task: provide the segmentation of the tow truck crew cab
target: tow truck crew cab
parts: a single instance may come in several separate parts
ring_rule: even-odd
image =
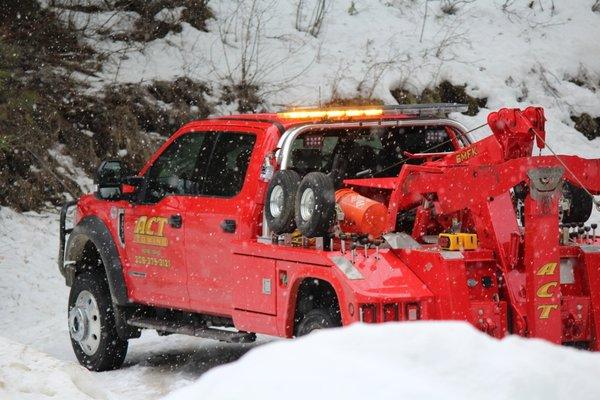
[[[427,319],[462,319],[499,338],[510,332],[564,343],[582,343],[597,349],[595,309],[600,305],[600,262],[595,232],[562,240],[558,222],[585,222],[592,204],[583,194],[585,206],[573,205],[582,188],[567,184],[541,191],[553,207],[544,223],[555,226],[557,244],[543,256],[554,257],[560,267],[545,264],[548,277],[531,272],[523,263],[536,258],[527,254],[529,213],[519,216],[518,201],[531,211],[535,206],[528,189],[520,200],[514,187],[527,188],[527,178],[510,180],[485,199],[474,194],[488,189],[471,186],[472,202],[457,173],[480,164],[497,165],[532,155],[530,143],[520,136],[518,158],[502,140],[514,142],[516,135],[496,135],[473,144],[462,124],[440,115],[461,109],[456,105],[429,105],[410,107],[377,107],[297,110],[283,113],[227,116],[188,123],[172,135],[136,175],[128,173],[120,160],[103,161],[96,175],[98,190],[62,207],[59,268],[71,288],[68,319],[72,344],[78,360],[90,370],[118,369],[126,355],[128,340],[139,336],[141,329],[155,329],[161,334],[180,333],[233,342],[253,341],[256,333],[290,338],[319,329],[361,321],[366,323]],[[66,211],[76,204],[73,229],[66,229]],[[443,174],[450,182],[446,193],[438,182]],[[471,185],[482,184],[476,174],[470,174]],[[539,171],[552,167],[549,161],[540,161]],[[539,332],[559,329],[558,338]],[[541,310],[548,318],[531,320]],[[600,190],[587,182],[590,191]]]

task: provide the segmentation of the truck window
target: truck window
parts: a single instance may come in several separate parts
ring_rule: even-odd
[[[324,130],[316,132],[309,132],[297,138],[292,145],[291,151],[290,168],[295,170],[301,175],[314,171],[329,173],[333,172],[338,179],[351,178],[364,171],[370,170],[374,176],[386,177],[397,176],[403,164],[422,163],[422,159],[407,159],[403,152],[416,153],[443,152],[451,152],[456,150],[443,126],[432,126],[430,127],[386,127]]]
[[[241,191],[252,152],[256,139],[255,135],[243,133],[221,132],[217,139],[206,169],[206,175],[201,190],[200,194],[209,196],[228,197],[234,196]]]
[[[147,173],[147,186],[144,197],[146,202],[152,202],[157,201],[167,195],[174,194],[181,195],[198,193],[202,178],[202,167],[200,161],[208,159],[214,138],[217,134],[213,132],[192,132],[178,138],[158,157]]]

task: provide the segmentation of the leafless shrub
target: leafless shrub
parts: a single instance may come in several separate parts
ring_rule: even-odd
[[[360,94],[366,98],[371,98],[376,88],[384,74],[387,71],[394,65],[395,61],[393,60],[385,60],[370,64],[358,85],[357,86],[357,90]]]
[[[363,58],[366,68],[362,77],[357,86],[357,91],[361,97],[368,99],[372,98],[377,87],[385,73],[392,69],[408,62],[410,58],[407,54],[401,54],[396,51],[390,50],[384,57],[380,56],[377,52],[373,52],[373,40],[368,39],[365,48],[365,54]]]
[[[269,21],[276,16],[272,13],[276,1],[266,2],[255,0],[235,0],[236,4],[228,17],[219,26],[219,32],[220,42],[217,49],[211,55],[213,59],[218,58],[224,60],[225,69],[220,69],[213,64],[214,71],[219,81],[223,82],[223,93],[222,100],[228,104],[238,100],[238,111],[245,112],[255,110],[262,102],[261,97],[267,93],[272,93],[282,90],[301,74],[312,64],[312,60],[308,61],[303,70],[295,73],[279,75],[281,79],[273,79],[272,72],[279,69],[294,55],[303,49],[305,43],[296,41],[293,37],[281,36],[276,38],[288,44],[287,54],[282,56],[276,56],[274,51],[266,46],[266,41],[274,38],[266,36],[265,28]]]
[[[443,13],[450,15],[454,15],[462,6],[473,3],[476,0],[442,0],[441,9]]]
[[[592,11],[595,12],[600,12],[600,0],[596,0],[594,4],[592,6]]]
[[[562,80],[560,79],[550,71],[545,68],[542,64],[538,63],[537,66],[532,69],[532,73],[533,72],[539,75],[541,84],[547,94],[554,97],[558,104],[560,105],[560,93],[557,86],[561,84]]]
[[[529,28],[533,29],[561,25],[566,23],[566,21],[558,20],[558,21],[554,18],[556,15],[556,8],[553,0],[550,0],[549,6],[550,12],[549,16],[543,13],[546,9],[543,5],[542,0],[537,1],[531,1],[525,5],[521,2],[516,0],[507,0],[501,5],[501,9],[511,23],[512,22],[525,23]]]
[[[309,33],[312,37],[317,37],[321,29],[327,10],[327,0],[298,0],[296,11],[295,27],[297,30]]]
[[[468,45],[469,43],[466,32],[461,29],[459,25],[455,25],[452,27],[445,30],[441,39],[434,49],[434,56],[442,61],[453,61],[457,59],[457,55],[453,50],[453,48],[459,45]]]
[[[339,64],[334,75],[330,82],[330,98],[329,103],[333,102],[337,100],[345,97],[340,91],[340,85],[345,75],[344,71],[347,69],[347,65]],[[321,103],[321,97],[319,94],[319,103]]]

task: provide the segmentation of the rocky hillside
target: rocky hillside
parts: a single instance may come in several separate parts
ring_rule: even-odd
[[[136,169],[166,137],[185,122],[213,114],[260,111],[288,105],[454,101],[469,103],[469,113],[454,116],[472,127],[480,124],[490,110],[505,106],[543,105],[547,112],[550,144],[564,152],[600,157],[600,42],[600,6],[597,0],[584,0],[573,3],[538,0],[529,2],[473,0],[377,0],[366,2],[347,0],[231,0],[21,0],[0,4],[0,204],[20,210],[36,210],[56,204],[91,189],[91,173],[102,158],[122,158]]]

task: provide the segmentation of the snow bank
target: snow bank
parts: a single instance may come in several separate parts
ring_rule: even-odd
[[[76,364],[62,362],[32,348],[0,337],[0,388],[0,398],[4,400],[21,400],[66,399],[73,400],[88,399],[108,400],[113,398],[110,394],[100,387],[90,372]]]
[[[59,273],[56,260],[58,252],[58,215],[49,213],[44,214],[30,213],[20,214],[7,208],[0,208],[0,293],[2,297],[0,304],[0,335],[9,339],[33,346],[40,351],[54,355],[63,353],[69,356],[69,361],[74,359],[71,351],[66,317],[68,291],[63,278]]]
[[[490,338],[464,323],[452,322],[437,323],[424,322],[375,325],[353,325],[347,328],[318,332],[298,340],[274,342],[252,350],[238,361],[209,371],[194,384],[173,393],[163,400],[220,399],[342,399],[346,400],[383,399],[542,399],[546,400],[571,398],[596,400],[600,391],[600,355],[552,345],[539,340],[528,340],[517,337],[509,337],[501,341]]]

